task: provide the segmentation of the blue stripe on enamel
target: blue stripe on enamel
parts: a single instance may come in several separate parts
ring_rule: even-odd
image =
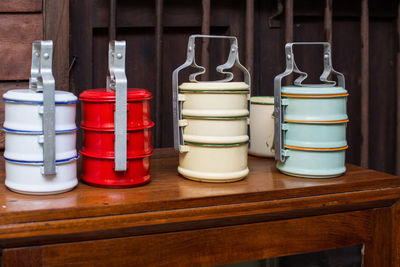
[[[30,131],[16,130],[3,127],[2,130],[6,132],[19,133],[36,134],[43,134],[43,132],[41,131]],[[56,135],[58,133],[64,133],[73,132],[78,130],[78,128],[73,128],[75,129],[61,130],[56,131]]]
[[[4,160],[15,163],[28,164],[43,164],[43,161],[25,161],[15,160],[9,159],[3,156]],[[56,164],[63,163],[71,161],[78,159],[80,155],[78,153],[76,156],[71,158],[60,160],[56,160]]]
[[[43,101],[29,101],[19,100],[15,100],[3,98],[3,100],[4,102],[15,103],[33,104],[43,104]],[[78,103],[78,100],[74,100],[74,101],[57,102],[56,100],[55,104],[57,105],[66,104],[74,104]]]

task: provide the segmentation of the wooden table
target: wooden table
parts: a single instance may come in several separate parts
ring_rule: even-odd
[[[168,153],[158,153],[160,158],[152,160],[152,182],[146,186],[128,189],[100,189],[80,183],[76,189],[64,194],[49,196],[27,196],[14,193],[0,186],[0,244],[3,249],[2,263],[6,266],[74,265],[119,266],[177,266],[216,265],[323,250],[365,243],[364,252],[365,266],[398,266],[398,245],[400,240],[397,228],[399,212],[391,208],[400,198],[400,178],[391,175],[350,165],[345,176],[333,179],[303,179],[282,175],[276,169],[272,160],[249,157],[250,174],[246,180],[228,184],[211,184],[188,181],[176,174],[177,158]]]

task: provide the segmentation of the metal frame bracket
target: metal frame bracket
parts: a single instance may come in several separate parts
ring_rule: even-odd
[[[174,147],[176,152],[186,152],[183,136],[183,128],[179,125],[179,121],[182,120],[182,101],[179,97],[179,72],[189,66],[200,70],[189,75],[189,82],[198,82],[197,77],[205,73],[206,71],[205,67],[197,65],[195,57],[195,42],[196,38],[223,39],[230,40],[230,50],[227,61],[223,64],[216,67],[216,71],[225,75],[224,79],[211,82],[228,82],[232,81],[234,77],[233,72],[225,71],[235,66],[239,68],[244,73],[244,82],[250,86],[251,86],[250,74],[246,68],[240,63],[239,56],[238,42],[236,37],[232,36],[202,35],[191,35],[188,40],[187,53],[187,57],[185,63],[175,69],[172,75],[173,116],[174,138]]]
[[[284,139],[285,131],[282,126],[284,119],[283,112],[284,114],[284,109],[287,104],[286,100],[281,98],[282,79],[287,76],[293,73],[299,74],[299,75],[294,82],[294,85],[299,86],[311,86],[302,83],[308,76],[308,74],[299,70],[294,59],[293,47],[300,45],[323,45],[323,62],[324,68],[322,73],[320,76],[320,81],[324,83],[320,86],[332,87],[337,85],[344,88],[345,86],[345,79],[343,74],[333,69],[331,55],[331,45],[327,42],[296,42],[294,43],[287,43],[285,46],[286,68],[284,72],[276,76],[274,80],[274,107],[275,119],[274,124],[275,128],[274,137],[275,159],[284,162],[285,158],[288,154],[284,151]],[[337,78],[337,82],[328,79],[330,74],[335,74]]]
[[[114,145],[115,157],[115,171],[126,171],[127,167],[127,78],[125,72],[126,42],[124,41],[110,41],[109,44],[108,59],[108,63],[107,88],[115,91],[116,97],[114,116],[114,121],[115,141]]]
[[[42,115],[43,137],[43,175],[52,175],[56,174],[55,140],[55,81],[52,72],[53,41],[49,40],[45,41],[34,41],[32,44],[32,53],[31,76],[29,80],[29,88],[35,92],[43,94],[43,111]]]

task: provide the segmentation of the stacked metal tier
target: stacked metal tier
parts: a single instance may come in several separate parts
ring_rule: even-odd
[[[125,41],[111,41],[109,45],[109,71],[107,79],[107,89],[89,89],[80,94],[80,99],[82,103],[82,112],[83,146],[80,151],[82,155],[82,180],[89,184],[104,187],[116,188],[136,186],[150,182],[150,157],[153,152],[151,140],[151,129],[154,125],[150,116],[150,104],[151,94],[144,89],[127,88],[127,81],[125,73],[125,57],[126,45]]]
[[[183,128],[183,139],[185,144],[183,149],[187,152],[180,154],[178,172],[189,179],[212,182],[236,181],[243,178],[247,175],[249,171],[247,167],[247,151],[249,138],[247,134],[249,112],[247,107],[249,92],[249,85],[243,82],[210,83],[203,83],[184,83],[179,86],[179,98],[182,102],[182,120],[179,121],[179,125]]]
[[[81,127],[83,131],[83,145],[80,151],[82,155],[82,179],[89,184],[106,187],[127,187],[139,185],[149,182],[150,178],[149,170],[150,164],[150,157],[153,152],[151,140],[151,129],[154,125],[150,117],[150,103],[151,95],[147,90],[129,88],[127,94],[127,122],[126,143],[126,170],[116,171],[115,160],[116,156],[115,149],[116,133],[114,115],[116,97],[116,93],[110,89],[92,89],[84,91],[80,96],[80,100],[82,104],[82,118]]]
[[[188,42],[187,61],[173,72],[173,98],[174,120],[174,134],[175,148],[179,155],[179,163],[178,172],[183,176],[189,179],[206,182],[230,182],[242,179],[248,174],[249,170],[247,166],[248,138],[248,103],[250,95],[250,73],[239,63],[238,44],[235,37],[225,36],[191,35]],[[196,80],[197,76],[202,74],[207,70],[203,67],[197,65],[195,61],[195,38],[204,38],[225,39],[230,41],[230,47],[228,61],[215,69],[226,76],[223,80],[210,82],[200,82]],[[178,86],[179,72],[190,66],[198,69],[201,71],[189,75],[189,81]],[[243,72],[244,82],[233,82],[233,73],[225,71],[235,66]]]
[[[42,41],[33,43],[32,73],[30,81],[30,89],[17,89],[6,92],[3,96],[5,103],[5,121],[3,127],[5,134],[5,150],[4,155],[6,167],[6,186],[13,191],[29,194],[54,194],[70,190],[77,185],[76,162],[78,155],[76,149],[76,132],[75,117],[77,98],[72,93],[54,90],[54,79],[51,72],[52,41]]]
[[[326,178],[339,176],[345,172],[345,151],[348,147],[346,139],[346,125],[349,120],[346,111],[346,106],[348,93],[344,88],[344,76],[332,68],[331,60],[330,43],[292,43],[286,45],[287,67],[286,71],[275,78],[275,140],[277,168],[282,172],[290,175],[311,178]],[[294,62],[293,45],[324,45],[324,71],[320,78],[323,84],[309,85],[301,84],[308,75],[299,70]],[[292,86],[281,86],[281,79],[293,72],[300,74]],[[338,82],[328,80],[331,73],[336,75]]]

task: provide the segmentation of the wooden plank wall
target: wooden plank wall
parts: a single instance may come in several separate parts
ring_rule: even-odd
[[[9,0],[5,1],[0,1],[0,54],[1,61],[0,68],[0,95],[11,89],[22,88],[27,88],[30,74],[32,41],[36,40],[53,40],[54,45],[53,56],[53,73],[55,77],[57,90],[69,90],[69,0],[52,0],[48,1],[36,0]],[[0,103],[0,121],[4,122],[4,103]],[[4,136],[2,131],[0,137],[0,149],[4,149]]]
[[[60,90],[69,91],[69,72],[70,60],[69,51],[70,43],[69,45],[70,38],[69,31],[70,33],[69,16],[69,0],[44,0],[43,11],[43,22],[44,20],[43,34],[45,40],[53,40],[53,74],[55,78],[56,86],[56,90]]]
[[[42,13],[42,0],[10,0],[6,1],[0,1],[0,56],[1,60],[0,69],[0,95],[11,89],[28,87],[30,72],[32,41],[42,39],[43,34]],[[0,121],[4,122],[4,103],[0,103]],[[4,135],[1,131],[0,142],[0,149],[4,148]]]
[[[347,88],[350,94],[348,101],[348,112],[350,120],[347,130],[347,137],[350,148],[347,152],[347,161],[360,165],[362,152],[368,154],[362,159],[369,167],[378,170],[394,173],[396,168],[396,157],[400,158],[400,152],[396,150],[397,101],[396,83],[397,27],[397,19],[398,1],[360,0],[353,1],[339,0],[292,0],[278,1],[224,0],[216,1],[198,0],[194,1],[172,0],[162,2],[118,0],[117,11],[117,39],[127,39],[127,74],[129,86],[146,88],[152,92],[156,100],[152,102],[152,114],[157,128],[153,141],[156,147],[168,147],[173,145],[172,131],[171,72],[185,60],[188,35],[196,33],[229,34],[238,36],[241,62],[254,64],[252,75],[253,85],[252,92],[257,95],[273,95],[273,77],[284,70],[284,41],[323,41],[332,38],[333,62],[334,67],[345,74]],[[109,5],[107,0],[85,1],[71,0],[71,56],[78,58],[71,74],[71,89],[77,94],[88,88],[104,87],[107,64],[108,27]],[[322,50],[299,48],[295,52],[298,65],[310,74],[310,82],[316,82],[322,69]],[[212,69],[219,63],[223,62],[227,53],[225,44],[211,42],[208,50],[199,42],[197,46],[198,62],[205,61]],[[249,18],[250,11],[245,8],[254,6],[254,59],[246,54],[246,36],[251,37],[245,28],[253,22]],[[268,21],[279,9],[279,4],[283,4],[280,14],[273,19],[279,27],[270,27]],[[156,43],[156,32],[162,41],[161,52]],[[213,71],[209,73],[210,79],[220,77]],[[162,18],[157,21],[156,12],[162,11]],[[156,66],[156,58],[162,58],[161,66]],[[209,63],[207,55],[202,58],[202,51],[209,54]],[[161,77],[161,84],[157,82],[157,77]],[[156,8],[155,2],[163,5]],[[368,47],[361,45],[367,41]],[[362,142],[361,135],[366,141]]]

